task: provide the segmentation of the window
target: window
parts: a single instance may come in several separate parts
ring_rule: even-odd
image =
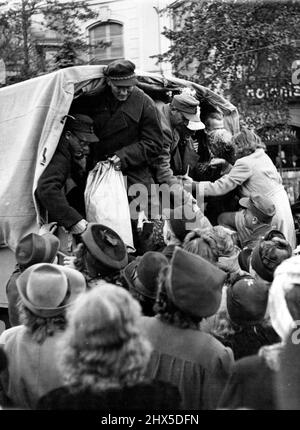
[[[97,24],[93,26],[89,29],[89,39],[91,47],[90,52],[90,64],[105,64],[113,60],[118,59],[124,58],[123,31],[123,25],[116,22],[109,21]],[[101,41],[107,42],[107,46],[97,46]]]

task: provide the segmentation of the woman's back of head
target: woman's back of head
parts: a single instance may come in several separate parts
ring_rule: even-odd
[[[98,341],[107,346],[119,342],[123,342],[131,336],[138,332],[138,321],[141,315],[141,309],[139,304],[124,288],[111,284],[103,282],[100,287],[96,287],[80,297],[75,303],[68,316],[69,325],[74,328],[74,334],[78,343],[85,342],[88,336],[92,335],[96,332],[101,333],[101,339]]]
[[[186,235],[183,244],[183,249],[194,254],[196,254],[214,264],[218,261],[219,254],[216,240],[215,236],[213,232],[206,233],[202,233],[200,229],[195,229]]]
[[[236,159],[249,155],[256,151],[259,148],[267,149],[265,145],[261,140],[259,136],[249,129],[244,126],[239,133],[233,136],[233,142],[235,146],[236,150]]]
[[[66,383],[76,391],[87,389],[97,391],[112,387],[118,387],[139,382],[143,379],[145,370],[150,357],[151,349],[149,342],[142,335],[140,329],[141,308],[138,302],[123,288],[102,281],[101,285],[95,287],[79,297],[67,314],[68,325],[64,335],[61,356],[61,365]]]
[[[232,141],[232,135],[229,131],[224,128],[218,129],[212,131],[209,136],[209,146],[213,156],[217,158],[221,158],[225,159],[228,163],[233,164],[235,159],[235,146]]]

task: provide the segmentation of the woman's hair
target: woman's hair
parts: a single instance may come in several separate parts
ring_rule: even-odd
[[[115,270],[106,266],[93,257],[84,243],[79,243],[74,252],[75,258],[74,265],[77,270],[83,273],[87,273],[91,278],[100,277],[108,282],[121,284],[120,280],[121,276],[119,270]]]
[[[154,306],[154,310],[161,320],[169,324],[185,329],[190,328],[197,329],[199,328],[199,324],[202,318],[198,318],[188,315],[176,307],[176,306],[169,298],[167,294],[167,289],[170,289],[170,277],[171,269],[169,265],[161,269],[158,279],[158,290],[156,302]]]
[[[219,256],[230,256],[234,250],[234,244],[233,240],[232,235],[229,230],[220,225],[218,225],[213,227],[213,233],[215,238]]]
[[[41,345],[45,341],[47,337],[53,336],[56,332],[60,330],[64,330],[66,326],[66,319],[64,313],[54,317],[48,318],[43,318],[34,314],[24,305],[23,301],[19,298],[17,305],[19,313],[19,317],[20,323],[25,325],[28,330],[31,334],[33,340]]]
[[[153,316],[154,314],[153,308],[155,303],[155,300],[144,295],[138,292],[135,288],[130,288],[129,286],[129,291],[133,298],[137,300],[141,306],[142,310],[142,314],[145,316]]]
[[[200,256],[205,259],[214,264],[218,261],[219,254],[217,246],[216,238],[214,236],[213,232],[202,233],[200,229],[195,229],[188,233],[185,238],[183,244],[183,249],[187,251]]]
[[[135,384],[143,379],[145,370],[150,357],[151,349],[149,342],[141,335],[140,327],[141,308],[137,301],[124,288],[111,284],[106,283],[79,296],[67,314],[68,326],[63,337],[60,361],[62,371],[66,382],[74,392],[86,389],[97,391],[109,388]]]
[[[260,321],[255,324],[250,325],[248,324],[238,323],[231,320],[227,309],[221,311],[216,314],[215,323],[209,333],[217,338],[222,341],[224,339],[228,337],[233,336],[237,333],[241,333],[254,332],[254,334],[257,327],[261,327],[265,329],[272,327],[270,320],[268,316],[266,316]]]
[[[239,133],[233,136],[233,142],[235,146],[236,154],[236,159],[249,155],[256,151],[256,149],[261,148],[266,149],[265,144],[261,141],[260,137],[250,130],[244,127]]]
[[[209,135],[209,146],[212,153],[214,157],[221,158],[225,159],[229,164],[234,164],[235,158],[235,146],[232,141],[232,134],[224,128],[222,129],[217,129],[212,131]]]

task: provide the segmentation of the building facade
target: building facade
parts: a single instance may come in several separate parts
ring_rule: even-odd
[[[85,64],[107,64],[114,60],[124,58],[129,59],[136,64],[137,69],[149,72],[158,72],[171,73],[171,65],[166,63],[158,65],[156,56],[166,51],[169,47],[169,41],[161,33],[164,26],[170,27],[169,17],[158,12],[171,2],[167,0],[91,0],[86,2],[96,12],[97,17],[92,20],[81,24],[87,42],[90,46],[89,52],[83,59]],[[43,49],[46,61],[55,53],[60,43],[59,36],[52,31],[46,30],[37,17],[33,26],[32,32],[36,41]],[[105,42],[107,46],[98,46],[101,41]]]

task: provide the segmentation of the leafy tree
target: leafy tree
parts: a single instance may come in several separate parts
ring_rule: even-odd
[[[0,3],[0,56],[8,66],[18,72],[25,79],[31,76],[29,60],[30,56],[30,38],[29,34],[30,22],[30,17],[35,13],[38,2],[37,0],[27,1],[18,2],[18,4],[6,1]]]
[[[83,63],[82,54],[88,50],[89,46],[86,42],[81,29],[81,23],[96,17],[97,15],[89,6],[85,1],[70,1],[50,0],[45,1],[33,0],[17,0],[13,1],[4,1],[0,2],[0,58],[2,57],[9,69],[12,69],[18,73],[10,83],[18,80],[23,80],[54,69]],[[37,16],[42,16],[42,20],[40,24],[44,27],[44,31],[51,30],[55,31],[59,43],[57,55],[49,65],[45,60],[45,52],[43,46],[35,36],[32,30],[34,22]]]
[[[277,92],[280,87],[290,89],[291,77],[291,63],[296,57],[297,50],[293,41],[299,35],[300,27],[300,2],[293,0],[275,0],[271,1],[261,0],[203,0],[199,1],[186,0],[169,7],[162,12],[173,15],[175,26],[174,30],[165,28],[163,33],[171,42],[171,47],[167,52],[159,57],[159,61],[169,61],[173,64],[176,76],[187,78],[191,78],[197,82],[230,95],[232,102],[238,106],[239,110],[247,124],[259,128],[267,123],[273,125],[279,121],[287,123],[287,100]],[[253,107],[253,103],[245,94],[259,81],[268,88],[274,85],[278,88],[267,95],[259,105],[259,109]],[[176,25],[176,17],[180,17]]]
[[[86,1],[72,1],[48,0],[42,10],[44,17],[44,24],[47,28],[55,31],[59,36],[61,41],[61,45],[52,62],[51,69],[62,68],[78,64],[83,64],[82,54],[88,51],[90,45],[86,42],[82,29],[81,23],[94,18],[98,16],[87,3]],[[103,46],[107,44],[104,41],[98,43]]]

